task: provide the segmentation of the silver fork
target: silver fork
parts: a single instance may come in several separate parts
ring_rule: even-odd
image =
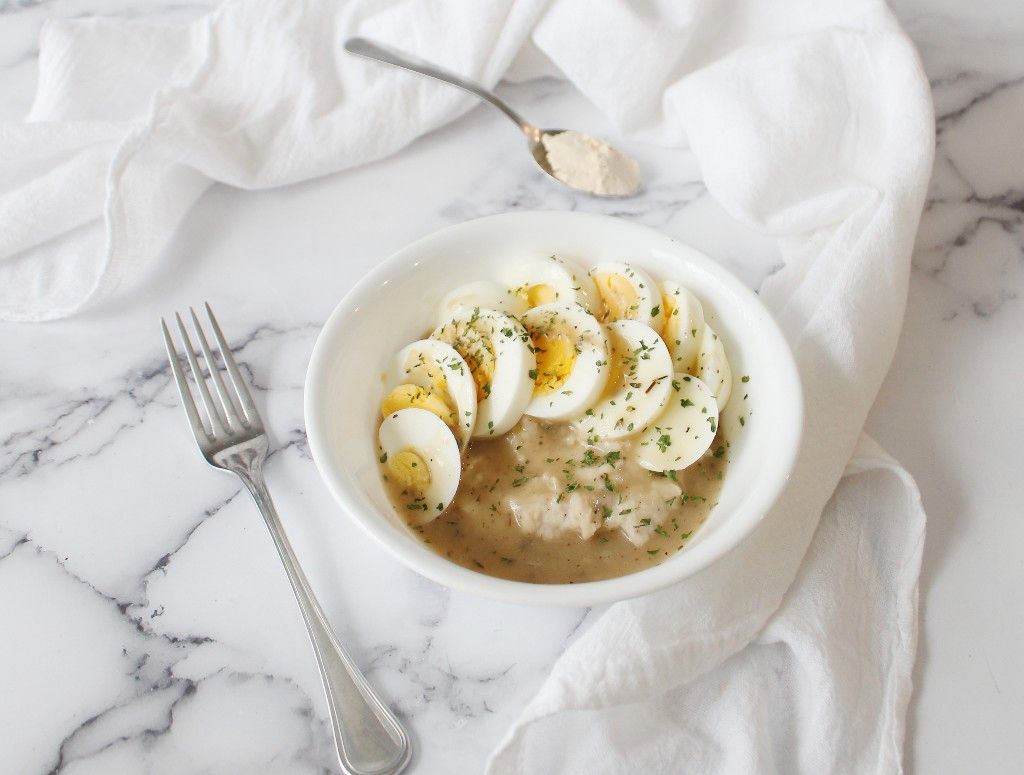
[[[338,756],[343,772],[349,775],[392,775],[403,770],[411,759],[411,744],[408,735],[392,712],[374,691],[332,631],[289,542],[265,484],[262,467],[269,447],[263,424],[210,305],[205,305],[220,357],[233,389],[227,387],[196,312],[190,308],[193,325],[217,400],[211,394],[197,354],[180,314],[175,315],[189,368],[202,405],[201,415],[166,322],[160,319],[169,360],[188,420],[203,456],[210,465],[236,474],[251,493],[273,538],[306,623],[326,692]]]

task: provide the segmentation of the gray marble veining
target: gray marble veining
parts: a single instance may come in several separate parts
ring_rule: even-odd
[[[528,163],[509,164],[500,150],[509,127],[478,110],[423,139],[390,160],[288,189],[247,194],[217,186],[191,213],[154,271],[125,293],[75,320],[0,329],[0,695],[0,770],[23,773],[329,772],[334,767],[319,682],[290,593],[260,522],[234,481],[207,469],[196,456],[173,393],[155,321],[172,308],[211,299],[258,392],[275,447],[267,469],[292,538],[334,625],[415,732],[418,772],[475,772],[563,650],[601,611],[535,610],[487,603],[441,588],[402,569],[344,519],[319,481],[306,448],[301,401],[304,370],[319,325],[348,287],[381,257],[434,228],[480,215],[517,209],[585,209],[643,222],[686,240],[724,262],[754,288],[779,265],[773,243],[730,219],[707,192],[690,155],[622,142],[645,168],[646,190],[633,201],[598,201],[550,186]],[[1024,157],[1018,150],[1024,131],[1024,14],[1014,3],[939,5],[916,1],[895,6],[920,48],[936,96],[938,145],[935,171],[915,250],[910,302],[899,354],[868,428],[919,477],[931,522],[923,579],[923,640],[910,723],[908,766],[915,771],[1005,771],[1024,754],[1016,723],[1024,711],[1023,625],[1017,615],[1023,594],[1024,526],[1015,518],[1024,492],[1015,461],[1023,423]],[[136,0],[9,2],[0,5],[0,119],[19,119],[31,103],[39,28],[47,17],[105,14],[187,19],[205,6]],[[566,117],[607,137],[615,134],[589,104],[558,82],[504,86],[529,113],[554,125]],[[222,291],[240,274],[253,278],[238,293]]]

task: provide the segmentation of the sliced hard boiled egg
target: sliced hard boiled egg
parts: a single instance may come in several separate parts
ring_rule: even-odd
[[[719,411],[724,409],[730,398],[732,386],[732,371],[725,352],[723,343],[721,339],[710,326],[705,325],[701,339],[695,369],[696,375],[706,384],[717,399]]]
[[[462,310],[485,309],[493,309],[517,317],[527,310],[528,305],[520,296],[497,282],[484,280],[469,283],[461,286],[446,295],[440,305],[438,324],[442,325],[451,320]]]
[[[632,320],[620,320],[607,325],[612,347],[610,360],[611,370],[605,391],[600,399],[579,421],[580,428],[589,435],[612,439],[624,437],[642,431],[661,414],[669,399],[673,369],[670,355],[664,342],[648,325]]]
[[[704,326],[704,317],[701,303],[694,295],[677,283],[664,280],[660,285],[664,321],[661,333],[673,359],[675,371],[686,372],[691,371],[697,357]]]
[[[385,469],[388,480],[393,483],[410,520],[417,524],[426,524],[442,513],[456,496],[461,472],[461,456],[458,443],[450,428],[434,413],[421,408],[406,408],[388,415],[382,422],[378,432],[381,462]]]
[[[542,419],[557,420],[575,419],[595,403],[602,393],[608,380],[610,351],[609,340],[601,324],[578,304],[553,303],[534,307],[520,318],[529,333],[533,345],[536,364],[532,399],[524,413]]]
[[[476,387],[471,371],[463,358],[449,344],[433,339],[425,339],[412,343],[401,350],[396,357],[392,377],[394,382],[400,384],[385,399],[381,412],[385,416],[400,409],[416,406],[432,411],[445,421],[457,436],[463,449],[467,446],[475,424],[477,410]],[[441,399],[450,412],[444,413],[437,411],[425,402],[403,401],[411,386],[428,391],[433,399]]]
[[[434,331],[431,336],[452,346],[465,360],[475,381],[477,397],[477,415],[473,433],[473,437],[484,438],[503,434],[518,422],[531,399],[534,385],[531,372],[535,370],[536,362],[531,348],[529,334],[517,320],[496,310],[475,309],[459,311],[455,318]]]
[[[545,259],[525,262],[513,269],[508,278],[512,293],[522,300],[529,308],[554,303],[568,304],[577,303],[589,312],[596,312],[600,301],[596,288],[585,270],[571,262],[553,255]]]
[[[595,266],[590,273],[601,299],[602,307],[600,318],[603,322],[608,323],[624,319],[635,320],[651,327],[660,333],[662,326],[663,314],[659,289],[647,273],[625,263],[608,262]]]
[[[719,418],[719,408],[714,395],[707,385],[697,377],[677,372],[672,379],[668,406],[652,425],[638,438],[637,459],[641,466],[652,471],[676,471],[684,469],[700,459],[710,447],[716,435]]]

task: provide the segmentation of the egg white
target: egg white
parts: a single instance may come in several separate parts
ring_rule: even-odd
[[[721,339],[709,325],[705,324],[700,343],[695,369],[696,374],[710,389],[717,399],[719,411],[723,410],[727,404],[731,395],[733,377],[731,368]]]
[[[616,376],[611,377],[602,397],[578,422],[587,435],[613,439],[625,437],[642,431],[661,414],[669,399],[673,371],[671,357],[663,340],[649,326],[634,320],[618,320],[607,326],[612,347],[611,351],[612,369]]]
[[[714,441],[719,420],[719,410],[716,398],[708,386],[700,378],[677,371],[673,376],[669,401],[664,411],[637,439],[637,461],[646,469],[659,472],[682,470],[694,463],[706,453]]]
[[[446,295],[439,306],[437,325],[441,325],[453,319],[458,313],[476,308],[496,310],[517,317],[528,309],[528,305],[522,298],[500,283],[489,280],[481,280],[468,283],[458,287]]]
[[[477,415],[473,433],[473,438],[486,438],[500,435],[511,429],[521,418],[532,397],[534,383],[529,373],[535,369],[536,363],[530,344],[529,333],[517,320],[495,309],[461,310],[453,320],[436,329],[430,336],[452,345],[473,369],[480,360],[479,355],[486,352],[493,356],[494,371],[484,388],[482,398],[478,392]]]

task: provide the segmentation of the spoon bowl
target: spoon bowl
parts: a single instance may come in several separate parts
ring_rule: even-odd
[[[567,130],[561,129],[537,129],[532,127],[534,134],[532,138],[528,132],[527,135],[528,145],[532,156],[536,164],[543,172],[554,180],[563,185],[569,185],[562,181],[557,177],[552,169],[546,148],[543,142],[545,136],[555,136],[563,133]]]
[[[543,142],[543,137],[552,137],[564,133],[566,129],[542,129],[523,123],[522,128],[526,137],[530,153],[537,167],[550,178],[560,184],[578,190],[564,181],[558,178],[551,166],[547,150]]]

